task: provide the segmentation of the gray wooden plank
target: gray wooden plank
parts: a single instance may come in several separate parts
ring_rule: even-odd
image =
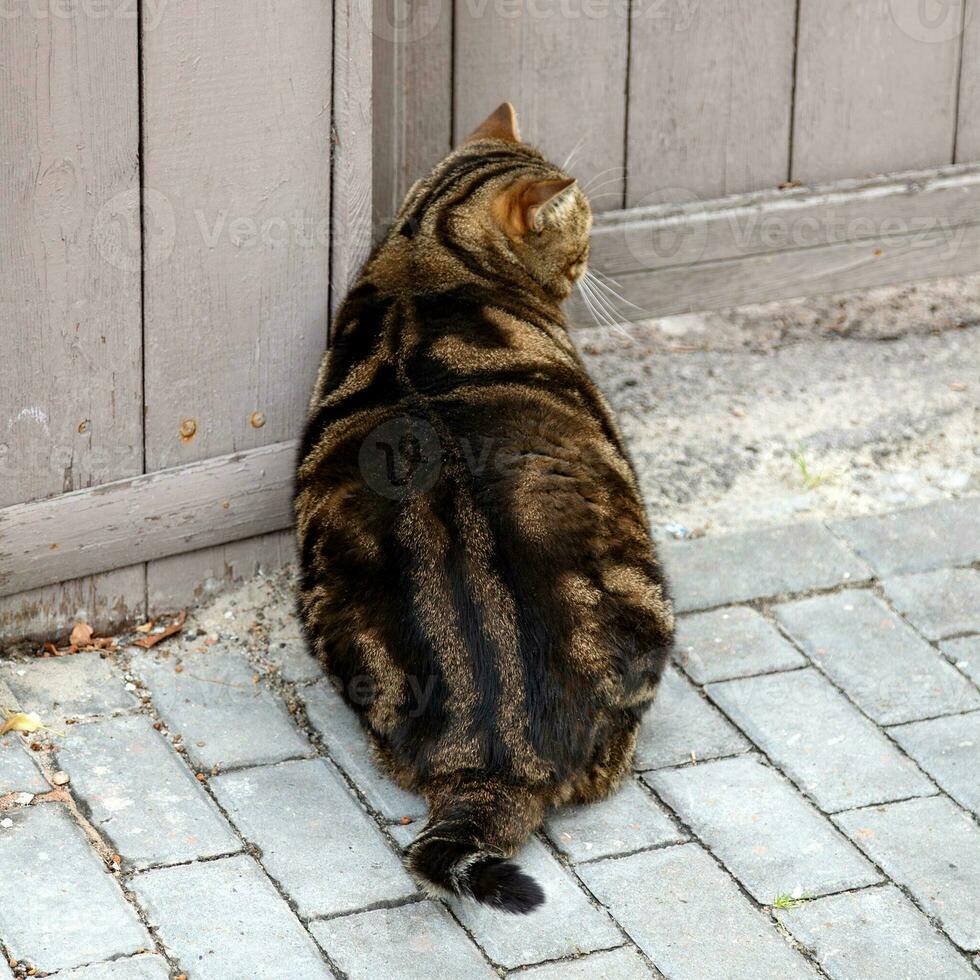
[[[88,622],[99,634],[110,634],[124,623],[140,620],[145,614],[144,590],[145,586],[145,565],[139,564],[104,573],[49,585],[12,595],[0,597],[0,643],[16,640],[50,640],[64,638],[79,619]]]
[[[966,0],[965,17],[965,34],[963,38],[960,74],[960,91],[956,153],[956,161],[962,163],[980,161],[980,0]]]
[[[455,0],[454,139],[462,139],[505,99],[514,103],[522,137],[559,165],[578,147],[569,171],[584,184],[594,180],[597,186],[592,198],[597,211],[621,206],[623,193],[626,71],[628,39],[628,5],[623,3],[494,3],[487,0]]]
[[[796,0],[716,0],[706,4],[638,4],[634,11],[631,36],[627,206],[674,200],[702,200],[774,186],[788,177]]]
[[[330,313],[335,312],[370,252],[372,241],[372,33],[372,3],[365,0],[334,0],[334,64],[333,119],[334,137],[330,275]],[[309,391],[307,387],[303,392],[305,406]]]
[[[330,6],[314,0],[252,4],[215,3],[189,17],[179,5],[163,5],[157,22],[143,22],[144,181],[154,193],[155,209],[173,224],[173,242],[147,266],[145,279],[146,399],[146,468],[150,471],[294,438],[302,421],[326,335],[328,292],[332,17]]]
[[[88,486],[142,471],[137,35],[134,17],[34,16],[26,8],[3,17],[0,45],[3,82],[0,86],[0,204],[4,228],[0,243],[0,334],[5,342],[0,362],[0,506]]]
[[[915,0],[800,0],[800,8],[792,179],[803,181],[822,180],[944,165],[952,162],[960,43],[959,28],[963,0],[931,5]]]
[[[740,195],[720,201],[691,204],[675,203],[599,215],[594,225],[590,261],[599,270],[613,274],[673,266],[906,233],[939,233],[945,230],[952,236],[958,226],[980,222],[980,167],[972,165],[865,180],[846,180],[823,186]]]
[[[972,274],[980,271],[980,224],[954,228],[952,239],[947,228],[934,233],[874,238],[812,248],[798,249],[626,274],[617,277],[619,292],[644,311],[622,307],[622,321],[714,309],[814,295],[828,294],[916,280]],[[569,302],[570,321],[583,326],[595,324],[577,297]]]
[[[283,529],[292,522],[291,496],[296,442],[286,442],[147,474],[27,504],[14,505],[0,511],[0,595],[9,595],[52,583],[125,566],[137,557],[148,561]]]
[[[163,7],[157,24],[144,23],[144,180],[156,194],[159,209],[173,216],[173,248],[148,265],[146,276],[146,463],[148,472],[296,437],[301,427],[310,391],[327,337],[331,227],[331,158],[333,9],[317,0],[258,4],[215,4],[192,18],[173,4]],[[194,579],[199,563],[172,557],[164,567],[147,569],[155,590],[178,589]],[[280,516],[271,523],[245,518],[234,536],[242,537],[283,527],[286,520]],[[186,548],[162,550],[149,557],[216,544],[228,535],[198,537]]]
[[[34,16],[24,7],[18,16],[5,16],[0,34],[0,64],[4,65],[0,97],[0,205],[5,230],[0,241],[0,332],[5,342],[0,364],[0,506],[95,485],[142,472],[140,240],[139,226],[137,33],[135,17]],[[0,600],[0,638],[49,637],[69,626],[80,609],[102,627],[114,625],[127,609],[143,607],[144,568],[138,567]]]
[[[278,531],[273,533],[224,544],[152,562],[147,567],[147,595],[149,615],[183,608],[206,601],[228,588],[258,574],[268,574],[295,560],[295,539],[292,531]]]
[[[383,232],[392,219],[411,184],[431,170],[451,149],[452,107],[452,4],[434,0],[378,0],[374,7],[373,84],[373,168],[375,236]]]

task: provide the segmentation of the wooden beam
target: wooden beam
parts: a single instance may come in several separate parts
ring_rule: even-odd
[[[136,561],[148,561],[280,530],[292,522],[291,493],[297,445],[293,440],[148,474],[0,510],[0,597],[129,565]]]
[[[980,166],[975,164],[859,181],[844,181],[823,187],[764,192],[693,204],[627,210],[598,216],[594,225],[591,265],[617,278],[617,291],[642,310],[620,305],[618,311],[623,321],[873,287],[905,281],[969,274],[980,271]],[[568,307],[571,322],[584,326],[595,323],[577,297]]]
[[[592,238],[591,264],[610,274],[634,272],[847,242],[980,223],[980,164],[975,164],[861,180],[848,180],[822,186],[772,190],[707,201],[622,210],[596,216]]]

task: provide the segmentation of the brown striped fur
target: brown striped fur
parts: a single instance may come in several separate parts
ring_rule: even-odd
[[[673,634],[673,615],[630,460],[608,405],[585,372],[568,334],[560,305],[585,269],[592,212],[574,181],[519,140],[512,108],[506,102],[472,137],[411,189],[387,237],[374,252],[338,313],[333,340],[315,387],[297,469],[295,506],[302,572],[297,601],[309,643],[360,716],[381,764],[403,787],[421,792],[431,808],[426,828],[405,855],[408,867],[429,891],[463,894],[514,912],[527,912],[544,898],[536,884],[506,859],[540,826],[548,806],[601,800],[630,768],[639,719],[653,697]]]

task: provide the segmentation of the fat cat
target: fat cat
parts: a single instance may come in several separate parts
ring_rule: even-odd
[[[575,181],[520,139],[514,109],[505,102],[460,146],[411,188],[388,234],[371,256],[343,303],[313,393],[296,471],[295,512],[301,567],[297,602],[307,640],[363,723],[380,766],[403,787],[422,794],[430,808],[424,830],[406,850],[405,865],[429,894],[465,896],[509,912],[528,913],[544,900],[540,886],[509,859],[556,805],[597,801],[611,793],[630,769],[640,717],[653,698],[673,636],[673,614],[630,459],[609,406],[589,377],[570,339],[561,305],[586,269],[592,218],[589,203]]]

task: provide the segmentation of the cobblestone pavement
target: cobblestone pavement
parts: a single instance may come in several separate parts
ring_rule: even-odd
[[[605,804],[556,812],[519,858],[548,892],[545,907],[527,918],[508,917],[465,903],[438,904],[423,898],[400,866],[399,848],[417,832],[422,804],[377,774],[353,717],[291,632],[268,636],[257,622],[250,642],[237,644],[192,630],[153,649],[0,663],[0,705],[38,712],[54,732],[0,738],[0,977],[51,974],[74,980],[189,978],[464,978],[516,974],[539,980],[574,978],[969,978],[980,968],[980,497],[883,516],[674,542],[663,547],[680,615],[677,653],[639,741],[636,776]]]

